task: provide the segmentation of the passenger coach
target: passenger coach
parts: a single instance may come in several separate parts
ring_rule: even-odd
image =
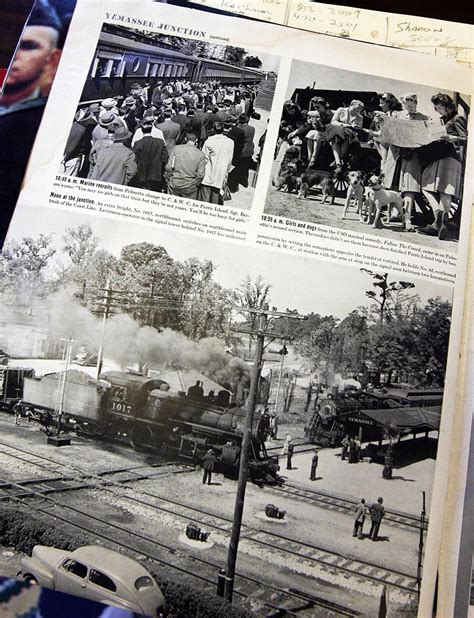
[[[157,82],[166,82],[180,80],[196,82],[218,81],[225,85],[243,83],[251,85],[259,83],[267,78],[267,72],[253,68],[236,66],[220,61],[183,54],[165,40],[152,44],[149,38],[129,30],[106,24],[102,32],[82,95],[81,100],[86,101],[96,100],[106,97],[122,96],[129,91],[133,83],[148,84],[153,88]]]

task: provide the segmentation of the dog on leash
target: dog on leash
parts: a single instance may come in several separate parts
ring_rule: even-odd
[[[321,171],[307,168],[303,173],[299,179],[299,189],[298,198],[306,198],[308,193],[311,188],[318,187],[321,189],[322,193],[321,203],[325,203],[326,199],[330,198],[330,205],[334,204],[335,194],[335,187],[331,172]]]
[[[345,219],[352,202],[354,202],[356,206],[356,212],[359,216],[359,221],[364,222],[364,200],[365,196],[364,191],[364,174],[360,171],[349,171],[347,177],[349,184],[346,195],[346,199],[342,219],[343,220]]]
[[[384,228],[381,219],[382,208],[386,207],[388,212],[387,215],[386,223],[390,222],[391,216],[391,208],[395,207],[402,222],[402,227],[405,227],[404,219],[403,200],[400,194],[395,191],[385,189],[383,185],[384,175],[379,176],[373,175],[368,179],[368,190],[367,194],[368,204],[368,222],[370,223],[375,210],[375,213],[372,226],[379,229]]]
[[[300,152],[297,147],[291,146],[286,151],[281,162],[278,174],[273,178],[272,183],[279,191],[286,189],[289,193],[296,191],[298,184],[298,178],[301,173],[303,167],[303,163],[300,157]]]

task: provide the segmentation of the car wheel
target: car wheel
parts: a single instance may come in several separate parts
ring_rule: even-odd
[[[25,574],[23,577],[24,581],[31,585],[38,585],[38,581],[37,580],[33,575],[29,574]]]

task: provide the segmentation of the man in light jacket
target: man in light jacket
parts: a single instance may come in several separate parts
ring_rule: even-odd
[[[232,161],[234,149],[234,143],[231,139],[224,135],[224,128],[223,123],[219,121],[215,121],[213,127],[214,131],[214,135],[208,137],[203,146],[203,152],[207,160],[205,174],[201,188],[201,201],[216,204],[223,204],[223,188],[228,175],[232,168]]]
[[[93,180],[97,180],[103,182],[108,182],[121,185],[128,185],[137,172],[137,165],[134,152],[129,147],[125,145],[125,142],[129,142],[131,135],[129,131],[123,127],[120,127],[115,130],[112,144],[98,153],[96,164],[90,177]]]

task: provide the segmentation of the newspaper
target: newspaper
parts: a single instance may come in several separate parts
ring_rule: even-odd
[[[277,26],[212,15],[154,3],[80,1],[77,5],[2,257],[3,314],[0,344],[9,369],[34,369],[39,379],[24,376],[20,399],[3,390],[20,426],[24,415],[42,424],[56,446],[75,428],[80,437],[57,454],[38,449],[37,434],[3,423],[25,440],[25,449],[61,460],[65,474],[98,475],[135,464],[146,468],[148,503],[121,489],[109,496],[94,487],[94,499],[80,502],[82,517],[94,515],[105,520],[103,544],[138,557],[149,554],[149,568],[158,570],[155,549],[144,550],[138,535],[150,530],[149,543],[161,542],[162,587],[173,612],[181,611],[170,583],[186,584],[201,602],[210,604],[221,566],[220,591],[238,607],[261,613],[267,604],[289,612],[305,600],[320,608],[371,615],[379,611],[426,615],[432,608],[445,519],[450,445],[467,419],[455,408],[468,244],[472,160],[467,132],[471,94],[470,70],[440,58],[380,48]],[[410,114],[422,125],[410,135],[410,152],[401,152],[395,141],[377,140],[379,111],[391,122]],[[430,126],[447,146],[442,159],[429,160],[418,146]],[[239,493],[247,470],[255,484],[248,484],[241,543]],[[169,469],[156,485],[148,457]],[[194,466],[184,474],[170,467],[179,456]],[[449,601],[440,579],[438,602],[449,611]],[[248,600],[257,583],[259,595]],[[222,615],[231,615],[223,600]],[[201,557],[211,547],[213,558]]]
[[[411,148],[416,148],[433,142],[442,139],[447,135],[445,127],[440,123],[436,123],[429,121],[408,120],[396,118],[386,117],[381,125],[380,136],[376,137],[377,141],[402,147]]]

